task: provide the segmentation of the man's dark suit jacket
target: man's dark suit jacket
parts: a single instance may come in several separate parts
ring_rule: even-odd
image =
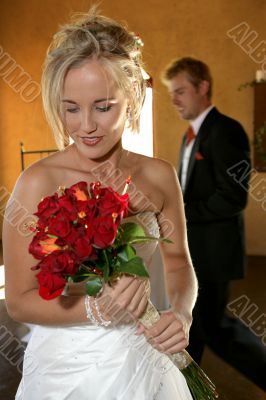
[[[241,125],[236,121],[220,113],[217,109],[213,107],[206,117],[201,126],[193,146],[188,167],[186,185],[184,191],[185,215],[186,213],[189,246],[192,259],[199,281],[210,281],[223,282],[243,277],[245,264],[245,246],[243,217],[242,212],[246,205],[248,193],[248,181],[250,170],[249,145],[247,136]],[[181,149],[181,157],[185,145],[183,140],[183,145]],[[179,176],[182,172],[180,167]]]

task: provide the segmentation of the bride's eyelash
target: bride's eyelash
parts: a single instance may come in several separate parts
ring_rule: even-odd
[[[109,106],[101,106],[103,107],[97,106],[95,107],[97,111],[101,112],[105,112],[109,111],[112,107],[112,105],[107,105]],[[71,113],[75,113],[79,111],[79,108],[67,108],[66,111]]]
[[[74,113],[78,111],[78,108],[67,108],[66,111],[72,113]]]
[[[96,110],[101,112],[105,112],[109,111],[112,107],[112,105],[109,105],[107,106],[100,107],[98,106],[97,105]]]

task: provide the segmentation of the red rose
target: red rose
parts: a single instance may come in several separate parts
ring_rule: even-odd
[[[67,195],[75,199],[76,200],[82,201],[86,201],[89,199],[88,188],[87,183],[82,181],[71,186],[70,188],[65,191]]]
[[[78,211],[76,205],[72,199],[68,196],[67,195],[63,195],[59,197],[58,202],[60,209],[64,209],[68,214],[68,219],[72,221],[76,220],[77,218]]]
[[[62,246],[66,245],[64,244],[73,245],[76,241],[82,234],[84,232],[84,228],[81,226],[82,227],[77,227],[77,225],[72,225],[71,224],[69,233],[63,238],[58,240],[57,243],[62,245]]]
[[[48,228],[49,234],[55,235],[59,237],[63,238],[68,235],[71,231],[71,227],[69,219],[68,214],[64,209],[62,209],[52,218],[50,218]]]
[[[79,237],[81,238],[77,239],[73,245],[73,249],[78,259],[82,261],[89,258],[91,255],[93,251],[93,249],[92,245],[89,240],[85,237]]]
[[[109,217],[99,217],[94,220],[93,231],[93,243],[96,247],[101,248],[105,248],[111,245],[114,241],[117,233],[117,228],[118,230],[117,224],[113,221],[112,217],[107,216]]]
[[[45,233],[41,232],[37,232],[39,233],[35,234],[29,246],[29,253],[33,255],[36,259],[41,259],[46,255],[56,250],[60,250],[60,245],[56,244],[57,238],[52,238],[48,236]]]
[[[39,219],[37,223],[37,227],[36,225],[37,231],[45,233],[45,232],[47,228],[47,222],[48,221],[44,220]]]
[[[94,198],[98,199],[101,194],[102,189],[101,187],[101,183],[99,182],[93,182],[91,183],[90,184],[90,194],[92,198]]]
[[[96,199],[92,198],[93,199],[88,199],[86,202],[82,201],[77,201],[76,204],[77,209],[80,217],[80,214],[81,216],[84,212],[86,216],[90,218],[94,216],[95,216],[97,209],[97,203]]]
[[[101,192],[101,196],[98,201],[98,208],[100,216],[113,215],[111,214],[115,213],[122,218],[127,211],[128,207],[128,194],[120,195],[116,192],[115,192],[110,188],[103,188]]]
[[[58,273],[68,275],[72,275],[76,272],[78,265],[76,261],[76,257],[68,252],[66,251],[56,251],[49,255],[48,255],[40,262],[34,267],[32,267],[32,270],[41,269],[41,270],[46,272],[58,274]]]
[[[53,196],[49,196],[44,198],[38,205],[38,211],[34,214],[42,220],[47,220],[52,215],[56,213],[60,208],[58,202],[58,196],[56,192]]]
[[[59,296],[63,292],[66,281],[60,274],[53,274],[49,272],[44,271],[40,271],[36,276],[38,280],[39,284],[39,293],[41,297],[47,300],[49,300]]]

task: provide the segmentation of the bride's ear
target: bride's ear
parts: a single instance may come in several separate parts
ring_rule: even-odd
[[[132,122],[132,110],[130,105],[128,105],[126,111],[126,119],[129,126]]]

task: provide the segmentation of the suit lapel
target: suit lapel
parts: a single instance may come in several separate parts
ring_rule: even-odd
[[[184,134],[183,137],[180,151],[179,158],[177,166],[177,170],[179,181],[180,182],[181,182],[182,166],[183,155],[185,147],[185,142],[186,134]]]
[[[199,148],[200,141],[200,137],[199,132],[194,142],[191,152],[190,156],[187,170],[185,186],[184,191],[184,196],[186,191],[194,166],[196,160],[195,155]]]

